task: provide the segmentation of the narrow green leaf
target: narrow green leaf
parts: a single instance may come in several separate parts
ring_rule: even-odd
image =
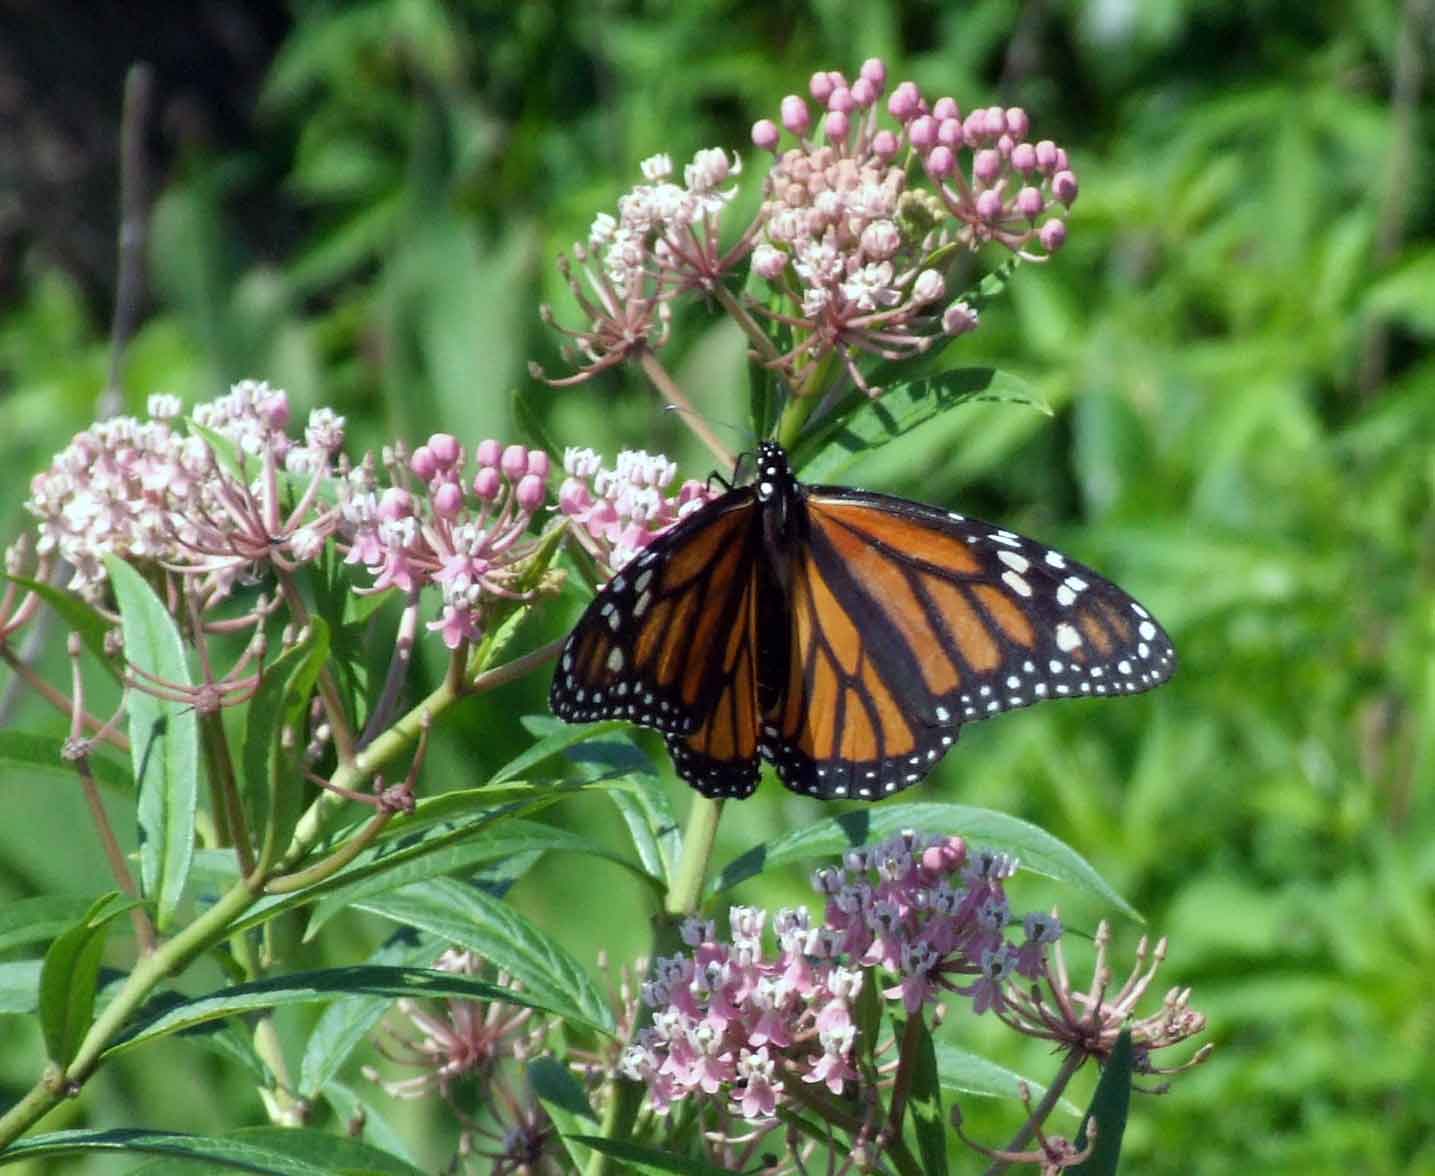
[[[913,1052],[902,1060],[910,1067],[910,1081],[907,1104],[926,1176],[945,1176],[948,1171],[947,1156],[947,1126],[943,1114],[940,1082],[931,1033],[919,1015],[915,1020],[902,1021],[893,1016],[893,1023],[898,1039],[904,1042],[904,1049]]]
[[[562,458],[563,449],[548,432],[535,407],[538,399],[531,390],[519,387],[514,389],[511,394],[512,418],[519,434],[531,448],[536,447],[546,451],[556,463]]]
[[[582,1134],[593,1134],[600,1130],[600,1123],[589,1102],[585,1091],[569,1069],[551,1057],[539,1057],[529,1061],[526,1068],[529,1084],[555,1126],[575,1171],[585,1170],[590,1158],[588,1149],[571,1138]]]
[[[611,1034],[614,1028],[612,1008],[584,970],[560,944],[506,904],[474,888],[449,879],[437,879],[353,904],[357,908],[431,933],[477,953],[521,982],[526,994],[545,1006]]]
[[[507,782],[527,773],[533,767],[573,746],[602,735],[625,729],[629,725],[623,720],[609,720],[597,723],[569,725],[540,740],[489,777],[488,786]]]
[[[1090,1105],[1075,1142],[1078,1152],[1087,1146],[1089,1125],[1094,1118],[1098,1127],[1092,1154],[1086,1161],[1069,1169],[1073,1176],[1116,1176],[1130,1103],[1133,1055],[1131,1031],[1127,1028],[1122,1030],[1104,1066]]]
[[[358,1093],[344,1083],[331,1079],[324,1086],[323,1097],[327,1100],[346,1131],[353,1125],[362,1124],[362,1139],[409,1164],[417,1162],[406,1140],[372,1104],[360,1097]]]
[[[629,776],[625,785],[612,787],[606,794],[622,816],[639,858],[648,874],[664,882],[670,880],[681,852],[682,834],[667,790],[658,779],[644,775]]]
[[[527,853],[561,851],[584,853],[606,859],[636,873],[633,863],[595,842],[557,827],[529,821],[509,820],[483,834],[475,835],[470,827],[457,837],[438,836],[439,830],[427,831],[426,842],[373,858],[376,868],[366,877],[331,891],[316,905],[305,931],[305,941],[312,940],[326,922],[358,901],[433,878],[445,876],[465,877],[477,866]]]
[[[342,998],[329,1005],[319,1017],[307,1040],[300,1068],[299,1092],[306,1098],[314,1098],[322,1092],[352,1052],[394,1004],[387,996],[353,996]],[[416,942],[413,935],[401,935],[380,946],[365,962],[364,966],[429,967],[441,950],[431,942]]]
[[[318,676],[329,655],[328,627],[320,618],[311,616],[303,639],[288,649],[268,667],[247,710],[241,757],[243,769],[242,792],[252,833],[275,847],[286,844],[298,819],[303,798],[297,761],[302,749],[284,747],[283,732],[300,724]]]
[[[16,769],[22,775],[6,777],[12,781],[39,773],[61,777],[69,781],[76,780],[75,768],[61,757],[67,740],[61,737],[0,730],[0,767]],[[134,780],[129,767],[97,747],[91,750],[89,761],[91,772],[98,783],[120,791],[134,792]]]
[[[891,442],[961,404],[977,399],[1037,403],[1034,391],[1020,378],[994,369],[973,367],[951,370],[888,389],[879,399],[862,399],[849,414],[840,414],[829,424],[802,441],[793,455],[793,469],[801,473],[805,481],[817,483],[834,479],[862,453]]]
[[[96,900],[79,921],[56,938],[45,955],[39,986],[39,1013],[48,1053],[51,1060],[64,1067],[72,1060],[92,1022],[106,931],[112,919],[138,904],[120,893],[110,893]]]
[[[753,848],[729,863],[709,886],[709,893],[720,892],[772,868],[815,857],[840,855],[850,849],[874,843],[908,828],[929,834],[962,835],[970,844],[1011,853],[1028,869],[1085,890],[1139,921],[1142,917],[1077,852],[1037,826],[1005,814],[971,806],[930,803],[917,803],[855,810],[820,821]]]
[[[516,993],[511,989],[442,971],[421,968],[360,966],[296,973],[232,987],[170,1006],[133,1026],[128,1033],[105,1051],[106,1058],[127,1052],[144,1043],[234,1015],[295,1004],[320,1003],[355,994],[426,999],[456,997],[492,1002],[497,1001],[544,1010],[562,1016],[575,1016],[572,1008],[551,1006],[531,992]]]
[[[0,908],[0,952],[34,943],[51,941],[78,921],[92,907],[92,899],[76,896],[41,896],[10,901]]]
[[[105,637],[112,625],[92,606],[75,594],[50,584],[18,576],[7,576],[1,571],[0,576],[37,595],[58,615],[68,629],[77,634],[102,667],[118,681],[121,675],[120,660],[105,649]]]
[[[729,1169],[715,1167],[702,1161],[673,1155],[626,1141],[605,1139],[597,1136],[573,1135],[571,1140],[623,1161],[629,1166],[641,1172],[662,1173],[678,1173],[684,1176],[732,1176]]]
[[[945,1042],[935,1042],[935,1049],[938,1071],[943,1088],[954,1093],[1020,1100],[1021,1086],[1024,1082],[1033,1098],[1040,1101],[1047,1089],[1044,1084],[1023,1076],[982,1056]],[[1068,1114],[1080,1116],[1080,1108],[1063,1096],[1056,1105]]]
[[[0,1154],[0,1165],[55,1156],[112,1152],[146,1154],[162,1157],[130,1171],[151,1176],[170,1173],[185,1176],[200,1170],[199,1165],[220,1169],[288,1176],[337,1176],[344,1173],[377,1173],[386,1176],[422,1176],[422,1171],[390,1154],[360,1141],[313,1129],[262,1127],[241,1130],[219,1137],[134,1129],[61,1131],[17,1141]]]
[[[38,960],[27,960],[0,964],[0,1014],[29,1014],[38,1010],[40,982],[43,964]]]
[[[194,708],[134,689],[128,693],[129,729],[134,775],[139,787],[138,816],[140,835],[141,880],[145,895],[154,901],[158,928],[165,931],[172,925],[187,878],[193,852],[198,780],[198,746],[197,719]],[[183,644],[172,616],[139,573],[122,560],[106,555],[105,563],[121,614],[126,656],[131,665],[167,682],[187,687],[191,681]]]

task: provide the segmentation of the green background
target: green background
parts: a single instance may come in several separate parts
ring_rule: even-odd
[[[702,478],[711,461],[635,376],[556,393],[528,379],[526,362],[564,369],[537,305],[568,306],[553,260],[635,181],[643,157],[725,144],[748,157],[734,227],[753,206],[762,167],[747,130],[820,67],[849,73],[872,54],[931,94],[1025,106],[1038,136],[1065,144],[1082,184],[1065,249],[1046,267],[1027,266],[952,355],[1020,374],[1053,411],[1000,403],[966,406],[857,465],[847,481],[958,508],[1041,538],[1100,568],[1144,601],[1173,633],[1183,664],[1171,685],[1135,700],[1050,707],[970,728],[931,781],[911,796],[997,807],[1037,822],[1081,851],[1171,942],[1156,991],[1189,984],[1218,1050],[1208,1064],[1132,1107],[1128,1171],[1435,1172],[1435,852],[1431,789],[1435,743],[1435,393],[1435,271],[1429,4],[1126,3],[506,4],[384,0],[367,4],[211,5],[247,24],[230,37],[140,5],[122,30],[81,6],[18,18],[3,66],[21,82],[0,179],[0,472],[6,536],[21,529],[28,477],[93,416],[105,375],[113,280],[115,144],[124,66],[157,57],[156,106],[145,143],[154,204],[144,319],[123,368],[130,411],[156,390],[206,400],[247,375],[288,388],[298,412],[326,403],[348,417],[352,451],[434,431],[521,440],[509,413],[517,389],[558,443],[665,450]],[[250,1079],[181,1041],[111,1065],[45,1127],[133,1125],[219,1131],[263,1118]],[[0,897],[105,889],[103,862],[71,781],[6,778],[0,832]],[[604,862],[551,859],[517,886],[513,901],[587,961],[604,945],[621,961],[645,945],[640,893]],[[458,787],[510,758],[528,740],[517,716],[543,710],[544,673],[470,709],[435,742],[428,788]],[[680,317],[668,365],[710,417],[742,427],[746,399],[741,340],[699,306]],[[771,785],[724,812],[717,863],[824,811]],[[1043,1079],[1056,1062],[954,1002],[944,1035]],[[37,1029],[9,1018],[0,1031],[0,1098],[28,1089],[41,1059]],[[381,934],[357,918],[316,947],[311,963],[354,963]],[[1060,901],[1070,924],[1089,929],[1104,912],[1033,881],[1013,886],[1018,909]],[[966,1100],[967,1130],[997,1145],[1020,1121],[1016,1106]],[[621,845],[611,808],[583,799],[554,818]],[[745,887],[741,899],[776,906],[808,895],[799,874]],[[579,603],[573,594],[526,631],[531,643],[561,633]],[[394,1108],[438,1164],[447,1143],[413,1108]],[[59,722],[28,704],[5,720],[26,730]],[[1117,921],[1118,959],[1128,959],[1143,928]],[[49,60],[38,46],[67,35],[72,57]],[[54,162],[57,141],[78,153],[69,173]]]

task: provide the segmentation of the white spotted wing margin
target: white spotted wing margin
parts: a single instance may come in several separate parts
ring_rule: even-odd
[[[978,520],[893,497],[838,487],[807,487],[803,496],[808,518],[804,553],[795,553],[790,680],[786,704],[765,716],[764,748],[788,788],[814,796],[877,799],[921,781],[955,740],[961,724],[1049,699],[1136,693],[1161,684],[1175,669],[1171,640],[1141,604],[1092,569],[1034,540]]]
[[[760,557],[761,523],[751,488],[731,490],[676,524],[626,564],[594,597],[563,646],[550,691],[550,707],[559,718],[575,723],[619,717],[673,736],[689,735],[707,719],[724,687],[723,648],[744,606],[752,570]]]

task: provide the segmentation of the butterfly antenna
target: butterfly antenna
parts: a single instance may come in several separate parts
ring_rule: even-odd
[[[717,457],[724,467],[731,467],[734,471],[734,481],[738,478],[743,459],[752,455],[748,449],[740,452],[735,459],[717,439],[711,427],[715,426],[730,430],[744,440],[750,447],[755,446],[756,440],[749,429],[730,422],[707,417],[688,404],[667,403],[663,411],[682,414],[687,424]],[[720,475],[714,475],[718,481],[731,489],[730,484]]]

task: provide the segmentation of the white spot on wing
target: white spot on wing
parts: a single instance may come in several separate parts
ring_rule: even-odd
[[[1032,596],[1032,588],[1028,582],[1014,571],[1008,570],[1002,573],[1002,581],[1015,592],[1024,598]]]
[[[1030,561],[1025,557],[1015,552],[1007,551],[1000,551],[998,555],[999,560],[1014,572],[1023,573],[1027,571],[1030,566]]]
[[[1070,652],[1083,644],[1080,633],[1069,623],[1062,622],[1056,628],[1055,635],[1058,648],[1064,652]]]

